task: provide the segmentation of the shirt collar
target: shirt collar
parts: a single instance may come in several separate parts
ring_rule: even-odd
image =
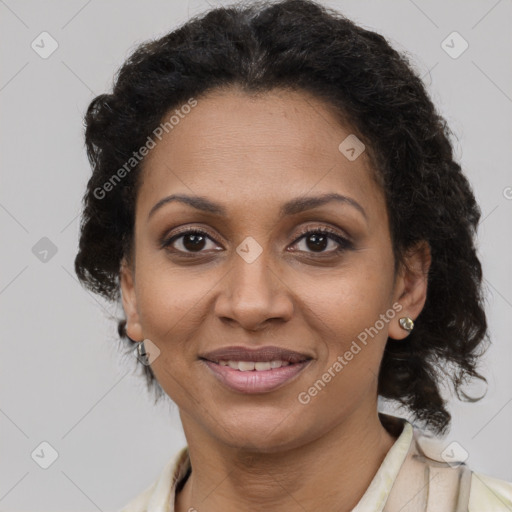
[[[400,421],[404,424],[402,431],[386,455],[384,459],[369,485],[366,491],[352,512],[382,512],[392,487],[397,477],[399,471],[406,458],[413,440],[413,427],[411,423],[404,419],[392,417],[388,415],[379,415],[396,422]]]

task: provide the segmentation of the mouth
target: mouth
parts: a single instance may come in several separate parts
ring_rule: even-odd
[[[233,369],[241,371],[266,371],[283,367],[292,364],[297,364],[282,360],[260,361],[257,362],[251,361],[219,360],[218,364],[222,366],[228,366]]]
[[[220,349],[200,356],[199,358],[222,384],[235,391],[252,394],[269,392],[279,388],[290,382],[308,366],[312,359],[309,355],[277,347],[264,347],[257,349],[250,349],[238,346]]]
[[[202,359],[243,371],[258,370],[268,370],[272,368],[279,368],[288,364],[300,363],[312,359],[311,355],[279,347],[269,346],[256,349],[239,346],[232,346],[218,349],[208,353],[199,355],[199,359]],[[264,367],[260,364],[256,365],[256,363],[265,363]],[[270,363],[270,368],[266,367]]]

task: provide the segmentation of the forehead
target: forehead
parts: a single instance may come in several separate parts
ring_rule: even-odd
[[[221,91],[215,91],[197,99],[197,105],[187,113],[180,116],[179,120],[145,157],[137,203],[138,213],[147,213],[154,203],[166,195],[181,192],[212,197],[246,206],[263,198],[267,201],[283,200],[310,193],[337,192],[355,196],[371,210],[371,203],[379,199],[381,192],[373,180],[368,157],[364,151],[356,160],[350,161],[339,149],[340,144],[352,134],[350,126],[342,125],[329,106],[307,93],[285,90],[275,90],[255,95],[235,89]]]

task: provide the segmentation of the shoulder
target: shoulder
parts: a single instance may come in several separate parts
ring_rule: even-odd
[[[480,512],[485,510],[485,512],[499,512],[512,511],[512,482],[508,482],[500,479],[495,478],[473,471],[471,481],[471,486],[468,512]]]
[[[448,453],[444,442],[435,438],[429,440],[418,431],[418,441],[422,452],[431,463],[432,467],[437,466],[443,475],[440,481],[458,480],[458,488],[466,496],[465,501],[468,507],[468,512],[512,512],[512,482],[510,482],[489,476],[474,470],[470,467],[463,468],[465,464],[458,465],[455,459],[451,459],[453,453]],[[467,484],[463,485],[462,476],[466,472]],[[447,462],[450,457],[450,462],[441,468],[442,461]]]
[[[184,447],[171,457],[164,467],[157,479],[139,494],[133,498],[123,507],[116,512],[150,512],[164,510],[168,510],[172,512],[174,508],[165,508],[174,496],[177,483],[184,477],[189,467],[188,448]]]
[[[156,482],[154,482],[141,493],[135,497],[130,500],[127,504],[116,512],[147,512],[150,497],[154,492]]]
[[[424,503],[435,504],[433,510],[441,509],[441,504],[451,503],[457,503],[458,509],[470,512],[512,512],[512,483],[480,473],[467,466],[463,460],[458,460],[457,455],[452,448],[449,452],[444,440],[425,436],[421,429],[414,428],[413,436],[408,455],[405,460],[394,486],[399,488],[400,494],[407,496],[410,491],[411,485],[415,483],[414,496],[418,493],[418,498],[424,493],[420,500]],[[417,510],[420,508],[412,506],[410,510]]]

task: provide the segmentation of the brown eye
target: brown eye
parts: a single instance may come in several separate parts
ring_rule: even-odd
[[[203,235],[199,234],[191,233],[193,234],[184,235],[182,243],[185,248],[190,251],[202,250],[204,247],[206,239]]]
[[[315,252],[321,252],[326,249],[330,240],[326,235],[317,233],[309,234],[305,239],[306,246],[310,249]]]
[[[353,247],[352,243],[335,232],[325,228],[319,228],[303,232],[300,237],[293,244],[298,245],[302,244],[302,248],[297,249],[301,252],[323,254],[335,254]],[[161,241],[161,248],[168,248],[176,253],[191,254],[195,253],[199,254],[208,250],[218,250],[215,242],[209,234],[201,230],[186,230]],[[212,244],[208,248],[208,242]]]
[[[163,248],[172,246],[172,249],[177,252],[192,253],[200,253],[207,247],[208,241],[213,242],[207,233],[199,230],[189,230],[173,236],[163,241],[161,245]]]
[[[298,250],[305,252],[309,252],[322,254],[323,253],[327,254],[340,252],[346,249],[350,249],[352,246],[351,242],[342,237],[335,232],[325,228],[321,228],[313,230],[305,231],[299,239],[294,244],[301,243],[303,248]]]

